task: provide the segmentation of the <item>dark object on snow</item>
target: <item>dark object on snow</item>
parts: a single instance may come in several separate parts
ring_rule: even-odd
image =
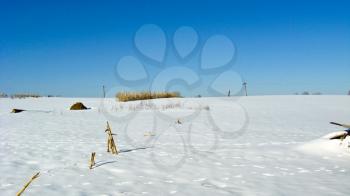
[[[334,122],[330,122],[330,124],[341,126],[345,128],[346,128],[350,129],[350,125],[342,124]]]
[[[182,123],[179,118],[176,122],[178,124],[182,124]]]
[[[344,131],[341,131],[333,133],[332,137],[328,138],[331,140],[337,139],[341,139],[341,140],[348,136],[348,132]]]
[[[27,110],[17,109],[13,109],[11,113],[19,113]]]
[[[339,126],[346,128],[347,128],[347,130],[335,132],[328,135],[329,139],[341,139],[341,140],[350,135],[350,125],[342,124],[334,122],[330,122],[330,124],[331,124]]]
[[[83,110],[90,109],[86,107],[83,103],[79,102],[78,102],[74,104],[70,107],[70,110]]]

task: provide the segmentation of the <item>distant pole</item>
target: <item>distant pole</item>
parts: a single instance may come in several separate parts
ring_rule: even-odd
[[[102,88],[103,92],[103,98],[105,98],[106,94],[105,90],[105,86],[103,84]]]
[[[245,96],[248,96],[247,91],[247,82],[244,82],[243,84],[245,92]]]
[[[230,97],[230,88],[228,92],[228,97]]]

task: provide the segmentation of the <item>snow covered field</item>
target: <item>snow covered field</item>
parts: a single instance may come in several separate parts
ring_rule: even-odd
[[[150,102],[138,102],[118,103],[113,99],[71,98],[0,99],[0,195],[15,195],[33,174],[40,171],[40,177],[34,180],[23,195],[255,195],[350,195],[350,151],[334,141],[317,139],[340,128],[329,124],[330,120],[348,124],[350,120],[350,96],[256,96],[258,97],[226,98],[195,98],[154,100]],[[106,135],[105,131],[107,119],[110,124],[120,152],[117,156],[106,152]],[[68,107],[78,101],[82,102],[92,110],[80,111],[69,111]],[[88,164],[91,152],[96,152],[97,167],[89,171]],[[14,108],[31,110],[15,114],[9,112]]]

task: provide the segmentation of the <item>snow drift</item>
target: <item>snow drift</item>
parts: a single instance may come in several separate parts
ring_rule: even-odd
[[[25,190],[24,195],[349,195],[350,166],[347,145],[349,139],[344,139],[341,146],[338,141],[318,138],[341,129],[328,124],[329,121],[349,122],[350,112],[350,96],[260,96],[259,97],[225,98],[175,98],[154,100],[146,106],[139,107],[140,102],[117,103],[114,99],[54,98],[0,99],[0,189],[0,195],[15,195],[33,174],[40,171],[40,176]],[[106,152],[106,139],[105,128],[107,119],[111,125],[120,154],[114,156]],[[67,109],[71,103],[80,101],[92,108],[91,110],[71,111]],[[89,170],[89,161],[92,152],[96,152],[96,168]],[[48,112],[25,112],[14,114],[10,112],[12,108],[23,108],[27,110]],[[169,105],[177,107],[164,107]]]

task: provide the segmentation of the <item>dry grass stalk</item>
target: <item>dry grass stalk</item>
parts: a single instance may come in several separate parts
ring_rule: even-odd
[[[164,98],[181,97],[179,92],[156,92],[145,91],[141,92],[121,92],[117,93],[116,97],[117,97],[119,101],[124,102],[138,100],[144,100],[151,99]]]
[[[38,177],[39,177],[40,172],[37,173],[33,176],[32,177],[24,186],[16,195],[16,196],[20,196],[26,189],[30,184],[32,181]]]
[[[96,153],[94,152],[92,152],[90,162],[90,167],[88,168],[92,169],[93,167],[94,165],[95,167],[95,159]]]
[[[108,136],[107,145],[107,152],[111,152],[113,154],[118,154],[118,150],[115,144],[113,136],[114,135],[116,134],[113,134],[109,124],[107,121],[107,128],[105,132],[107,132]]]

